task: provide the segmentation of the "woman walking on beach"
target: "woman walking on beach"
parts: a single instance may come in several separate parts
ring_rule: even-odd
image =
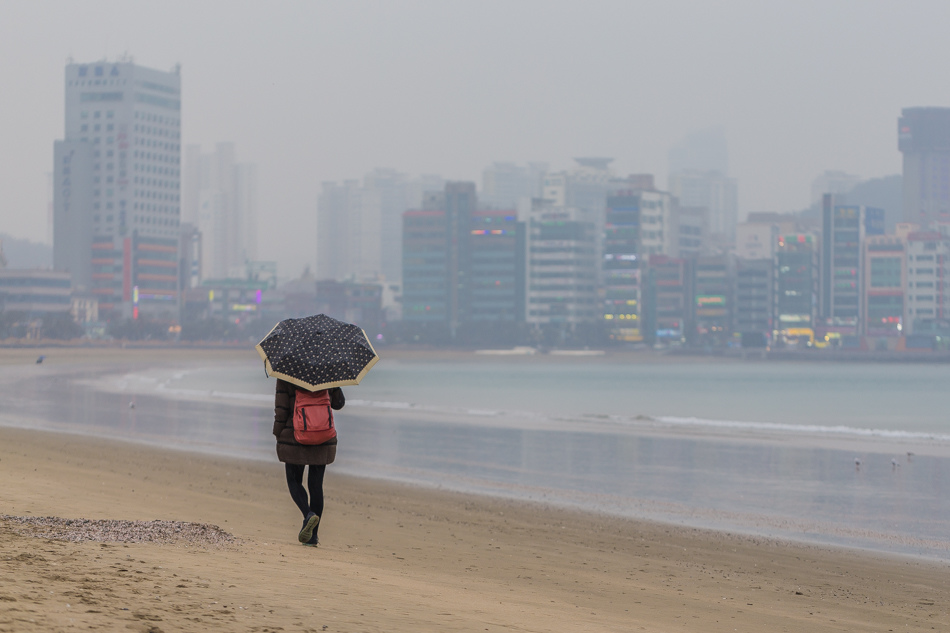
[[[323,482],[326,466],[334,461],[337,447],[336,430],[332,411],[343,408],[345,401],[341,386],[358,384],[379,359],[364,331],[357,326],[321,314],[307,317],[283,319],[255,347],[264,362],[265,374],[277,378],[273,432],[277,439],[278,459],[285,464],[286,477],[291,496],[305,518],[298,536],[300,542],[309,545],[318,544],[317,531],[324,509]],[[304,469],[309,465],[308,480],[309,497],[303,485]]]
[[[335,460],[337,445],[336,436],[323,443],[314,445],[301,444],[295,439],[294,416],[298,388],[290,383],[278,378],[276,386],[273,432],[277,440],[277,458],[285,464],[286,479],[292,499],[303,515],[303,525],[297,537],[302,544],[314,546],[318,544],[317,529],[324,510],[323,482],[326,466]],[[342,409],[345,404],[344,394],[338,386],[327,390],[330,407],[334,410]],[[308,466],[307,489],[303,485],[304,471]]]

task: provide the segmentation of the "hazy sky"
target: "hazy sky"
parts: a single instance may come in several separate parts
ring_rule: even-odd
[[[130,53],[138,64],[163,69],[182,63],[184,144],[234,141],[239,160],[259,164],[262,258],[279,260],[282,277],[313,261],[316,200],[321,181],[357,177],[378,166],[480,182],[482,168],[493,160],[546,160],[555,168],[568,167],[572,156],[613,156],[617,173],[653,172],[665,186],[668,149],[693,129],[721,126],[729,143],[731,173],[739,180],[740,212],[796,210],[808,204],[811,180],[823,169],[838,169],[868,177],[899,173],[901,162],[896,146],[896,120],[903,106],[950,104],[950,56],[945,45],[950,3],[943,1],[664,0],[652,2],[436,0],[368,2],[105,1],[62,2],[0,1],[0,232],[45,241],[53,141],[63,135],[63,71],[67,56],[83,63]]]

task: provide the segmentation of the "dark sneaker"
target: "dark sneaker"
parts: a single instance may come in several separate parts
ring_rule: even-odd
[[[306,546],[315,547],[317,546],[319,542],[318,537],[316,532],[314,532],[309,540],[305,543],[303,544]]]
[[[298,541],[301,543],[306,544],[310,541],[314,531],[318,524],[320,519],[320,517],[311,511],[304,520],[302,528],[298,535]]]

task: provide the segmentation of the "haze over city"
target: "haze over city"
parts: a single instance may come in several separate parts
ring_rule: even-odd
[[[35,633],[73,628],[163,631],[711,631],[929,631],[948,617],[950,442],[950,61],[946,51],[950,2],[861,0],[382,0],[0,1],[0,630]]]
[[[48,238],[47,210],[53,141],[63,136],[63,68],[68,58],[80,63],[129,55],[139,64],[162,70],[182,64],[182,146],[234,141],[240,159],[259,166],[259,258],[277,260],[282,278],[315,263],[316,204],[321,181],[359,178],[376,167],[391,167],[411,175],[438,174],[447,179],[480,181],[481,170],[494,161],[545,161],[555,170],[570,167],[574,156],[610,156],[615,174],[652,173],[664,189],[670,149],[696,130],[721,129],[729,147],[729,174],[739,182],[739,219],[753,211],[795,211],[810,204],[810,182],[824,170],[841,170],[867,179],[901,172],[895,124],[902,107],[950,103],[950,86],[935,79],[947,75],[941,28],[950,13],[945,3],[829,2],[747,3],[516,2],[283,3],[265,6],[252,3],[7,3],[0,7],[0,148],[0,229],[11,236],[45,242]]]

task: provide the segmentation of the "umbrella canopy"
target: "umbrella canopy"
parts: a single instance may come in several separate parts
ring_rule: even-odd
[[[321,314],[297,319],[286,319],[278,323],[255,348],[264,361],[266,373],[308,390],[315,391],[334,387],[358,384],[379,358],[363,330],[357,326]]]

